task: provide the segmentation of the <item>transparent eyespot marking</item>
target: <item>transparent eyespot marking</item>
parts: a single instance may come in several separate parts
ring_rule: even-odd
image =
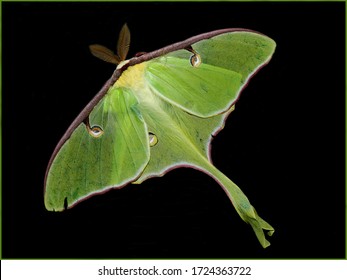
[[[193,54],[190,58],[190,62],[193,67],[197,67],[202,63],[201,56],[197,53]]]
[[[89,121],[88,117],[84,122],[87,130],[89,134],[90,135],[95,138],[98,138],[102,136],[104,132],[102,128],[100,126],[96,125],[91,127]]]
[[[95,138],[98,138],[103,135],[104,132],[101,127],[97,126],[94,126],[89,129],[88,130],[89,134]]]
[[[151,147],[155,146],[158,142],[158,139],[156,135],[152,133],[149,133],[149,143],[150,147]]]
[[[185,49],[193,54],[191,55],[190,60],[190,64],[194,67],[198,67],[202,62],[202,60],[200,54],[193,49],[192,46],[190,46],[186,48]]]

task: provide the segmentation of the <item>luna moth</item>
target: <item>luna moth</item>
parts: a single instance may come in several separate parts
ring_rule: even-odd
[[[102,45],[91,45],[90,50],[96,56],[108,62],[118,65],[112,76],[72,123],[57,145],[50,159],[45,176],[44,198],[45,206],[50,211],[60,211],[72,207],[81,201],[91,196],[115,188],[120,188],[130,183],[139,184],[151,177],[162,176],[170,170],[180,167],[191,167],[210,175],[223,189],[242,219],[252,227],[259,241],[264,248],[270,245],[265,236],[265,231],[270,237],[274,231],[273,227],[259,216],[241,189],[212,164],[210,150],[211,139],[224,127],[225,120],[234,109],[241,92],[253,75],[271,59],[276,45],[272,39],[255,31],[244,29],[223,29],[201,34],[148,53],[141,53],[126,61],[130,40],[130,33],[128,27],[124,25],[119,36],[116,54]]]

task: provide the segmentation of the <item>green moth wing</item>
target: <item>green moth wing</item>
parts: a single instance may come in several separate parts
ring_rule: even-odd
[[[149,147],[147,127],[137,107],[137,100],[132,92],[128,89],[111,88],[108,93],[94,108],[91,112],[87,123],[82,122],[74,131],[61,148],[50,167],[46,180],[45,199],[46,209],[60,211],[67,207],[71,207],[79,201],[92,194],[104,191],[111,187],[118,187],[136,179],[141,174],[149,159]]]
[[[210,117],[218,114],[228,109],[236,99],[241,83],[242,76],[236,72],[204,63],[197,67],[190,66],[189,57],[186,59],[168,56],[158,58],[155,62],[149,62],[145,74],[151,88],[166,101],[174,105],[179,107],[189,113],[201,117]]]
[[[265,229],[270,236],[274,232],[273,228],[259,216],[239,187],[218,170],[212,163],[210,152],[211,139],[223,128],[227,116],[234,110],[234,104],[251,76],[270,60],[276,45],[272,39],[253,31],[241,29],[223,29],[199,35],[152,52],[121,62],[111,78],[71,125],[56,148],[47,169],[45,184],[45,203],[47,209],[62,210],[64,205],[70,207],[82,199],[98,192],[130,183],[140,183],[149,178],[163,175],[170,170],[184,166],[201,170],[215,179],[227,194],[240,217],[247,223],[251,225],[259,241],[264,248],[270,245],[264,234]],[[76,157],[77,145],[89,145],[92,156]],[[100,170],[107,170],[107,175],[104,180],[100,180]],[[93,137],[89,132],[94,128],[99,137]],[[110,151],[111,155],[103,156],[101,150]],[[74,180],[72,182],[68,176],[62,176],[67,171]],[[103,61],[107,52],[102,50]],[[121,100],[123,105],[113,105]],[[107,118],[109,127],[104,126]],[[97,164],[102,167],[98,169]]]
[[[249,32],[235,32],[231,33],[227,33],[203,40],[191,45],[188,50],[179,50],[168,54],[147,62],[146,78],[149,82],[153,89],[167,101],[194,115],[202,117],[209,117],[227,111],[238,98],[243,86],[247,81],[250,76],[254,73],[271,58],[275,45],[274,41],[262,35]],[[194,64],[192,61],[196,56],[198,63]]]

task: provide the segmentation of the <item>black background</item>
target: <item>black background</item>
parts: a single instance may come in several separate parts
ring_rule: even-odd
[[[345,3],[79,3],[2,3],[3,19],[3,132],[3,202],[2,241],[4,258],[345,258],[345,186],[344,182],[345,104]],[[224,129],[213,142],[213,159],[216,166],[241,187],[261,216],[276,228],[275,235],[269,239],[272,245],[265,250],[260,246],[251,228],[241,220],[218,184],[206,175],[195,170],[182,168],[172,171],[164,176],[94,197],[65,212],[55,213],[46,211],[43,202],[43,181],[46,167],[53,149],[71,122],[111,75],[114,69],[113,65],[104,63],[89,54],[88,44],[98,43],[115,49],[119,30],[126,21],[133,33],[129,57],[140,51],[150,51],[197,34],[221,28],[234,27],[249,28],[263,33],[274,39],[278,46],[272,61],[253,78],[238,102]]]

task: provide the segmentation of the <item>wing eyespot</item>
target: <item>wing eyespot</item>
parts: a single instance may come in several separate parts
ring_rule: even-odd
[[[192,55],[191,55],[189,60],[191,65],[194,67],[198,67],[202,62],[202,60],[200,54],[194,50],[192,46],[187,46],[189,47],[184,48],[188,51],[192,53]]]
[[[102,136],[104,132],[101,127],[97,126],[94,126],[89,129],[87,127],[88,131],[88,132],[92,137],[97,138],[101,137]]]
[[[202,64],[201,56],[197,53],[195,52],[190,58],[190,64],[194,67],[196,67],[200,66],[201,62]]]
[[[102,136],[104,132],[102,128],[100,126],[96,125],[91,127],[89,122],[89,118],[87,118],[84,122],[84,123],[89,134],[91,136],[95,138],[98,138]]]
[[[155,146],[158,142],[158,139],[156,135],[152,133],[149,133],[149,143],[150,147],[151,147]]]

